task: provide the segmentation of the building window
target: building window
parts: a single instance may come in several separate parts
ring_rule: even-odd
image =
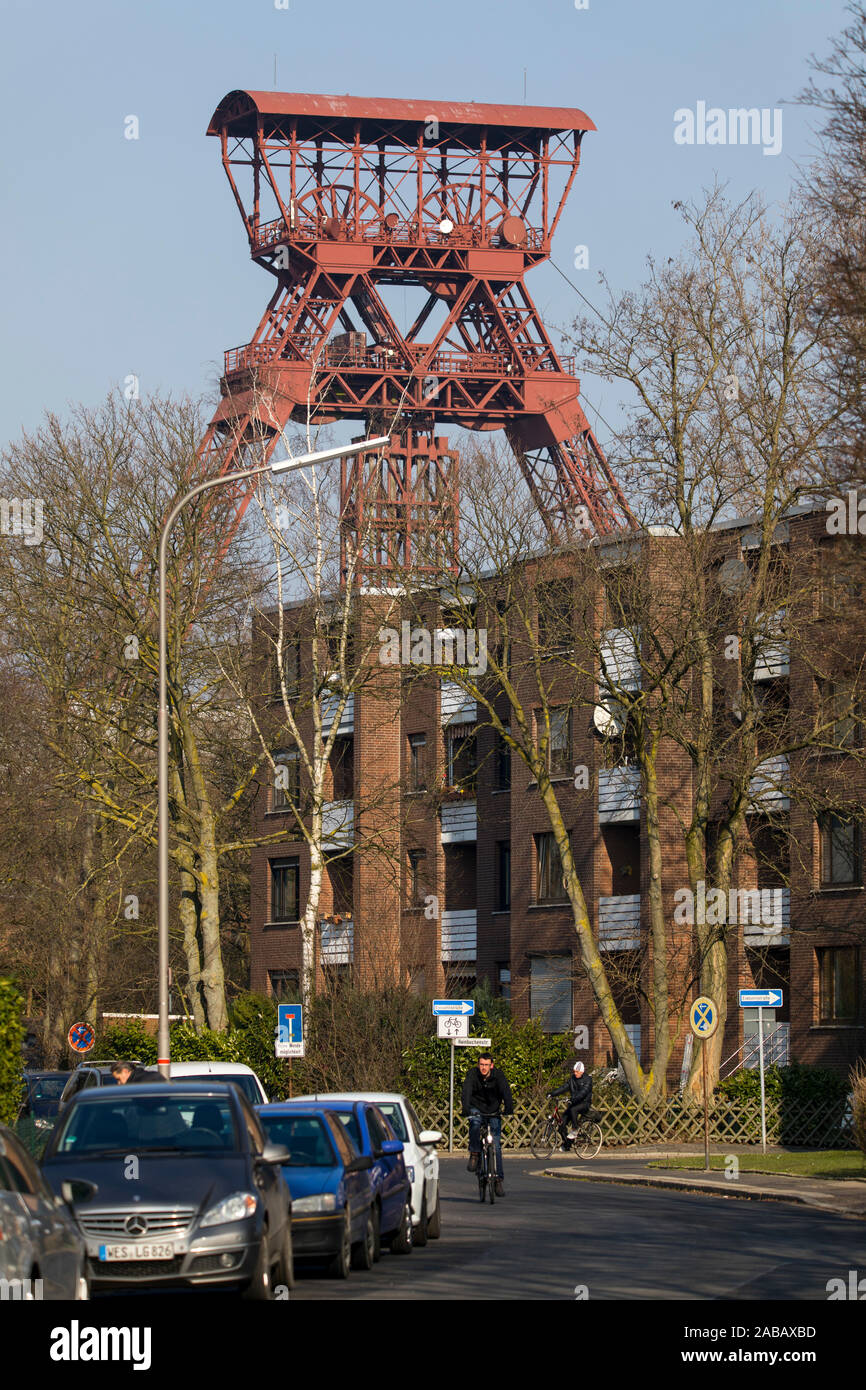
[[[496,844],[496,910],[503,911],[509,910],[511,905],[511,850],[510,841],[501,841]]]
[[[840,749],[860,747],[862,742],[863,714],[862,702],[853,680],[824,682],[821,692],[821,716],[823,725],[827,726],[820,740]]]
[[[282,653],[283,676],[287,696],[292,699],[299,694],[300,686],[300,638],[296,636],[283,636]],[[280,695],[281,691],[280,674],[276,649],[274,655],[274,680],[275,694]]]
[[[424,887],[424,876],[426,857],[426,851],[422,849],[413,849],[408,852],[407,898],[409,907],[423,906],[425,894]]]
[[[562,901],[566,896],[563,880],[563,873],[559,848],[552,832],[535,835],[536,855],[536,901],[540,903]]]
[[[572,612],[573,596],[571,580],[561,579],[538,585],[538,641],[540,649],[547,652],[567,651],[573,648]]]
[[[408,735],[409,753],[409,790],[414,792],[427,791],[426,751],[427,739],[425,733],[417,733]]]
[[[819,982],[819,1024],[853,1024],[857,1022],[859,999],[858,979],[859,973],[859,954],[857,947],[817,948]]]
[[[271,861],[271,920],[275,922],[294,921],[299,920],[299,860]]]
[[[300,999],[299,978],[299,970],[268,970],[270,992],[273,998],[279,1002],[296,1002]]]
[[[335,738],[330,760],[332,773],[333,797],[334,801],[351,801],[354,796],[354,739],[350,736]]]
[[[468,795],[474,795],[476,788],[476,740],[474,732],[468,732],[465,727],[461,729],[449,729],[446,733],[445,741],[446,769],[446,784],[448,788],[457,789]]]
[[[829,813],[820,819],[821,859],[821,886],[832,886],[859,885],[861,881],[860,846],[860,826],[856,820]]]
[[[499,995],[502,999],[510,1004],[511,998],[511,978],[510,963],[506,962],[497,964],[497,971],[499,987]]]
[[[498,791],[510,790],[511,784],[511,748],[502,735],[497,730],[495,738],[494,759],[494,789]],[[510,726],[505,725],[506,732],[510,733]]]
[[[549,709],[550,733],[550,741],[548,747],[548,769],[551,776],[567,775],[571,768],[570,711],[565,707]]]
[[[271,807],[272,811],[280,811],[297,806],[300,796],[300,758],[297,751],[281,751],[274,754],[274,768]]]
[[[533,1018],[539,1018],[544,1033],[562,1033],[570,1030],[572,1026],[572,963],[571,956],[548,955],[530,957],[530,1013]]]

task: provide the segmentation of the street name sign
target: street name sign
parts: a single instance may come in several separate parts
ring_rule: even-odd
[[[753,1007],[767,1007],[778,1008],[783,1006],[783,991],[779,989],[739,989],[739,1005],[744,1008]]]
[[[456,1046],[477,1047],[491,1047],[491,1038],[487,1037],[465,1037],[453,1039]]]
[[[433,1016],[448,1015],[475,1015],[475,1002],[471,1000],[455,1000],[439,999],[432,1002]]]

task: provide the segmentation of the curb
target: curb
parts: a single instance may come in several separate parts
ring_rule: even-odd
[[[611,1185],[655,1187],[665,1190],[708,1193],[713,1196],[746,1200],[787,1202],[808,1206],[814,1210],[862,1221],[866,1219],[866,1211],[856,1211],[846,1207],[830,1206],[792,1192],[777,1192],[761,1188],[722,1185],[710,1182],[697,1182],[675,1178],[659,1178],[641,1175],[620,1175],[600,1174],[587,1171],[556,1169],[541,1169],[539,1175],[569,1180],[603,1183]]]

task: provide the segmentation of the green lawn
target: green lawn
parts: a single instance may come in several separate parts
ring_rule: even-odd
[[[824,1150],[761,1154],[757,1153],[736,1153],[740,1171],[775,1173],[826,1179],[858,1179],[866,1182],[866,1157],[857,1150]],[[653,1161],[648,1166],[655,1168],[690,1169],[704,1170],[703,1156],[694,1155]],[[710,1154],[711,1169],[724,1171],[730,1155]]]

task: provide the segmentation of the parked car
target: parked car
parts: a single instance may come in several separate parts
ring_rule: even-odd
[[[36,1128],[51,1129],[59,1111],[60,1100],[70,1075],[69,1071],[24,1071],[23,1076],[25,1091],[18,1119],[32,1119]]]
[[[283,1163],[283,1174],[292,1194],[294,1247],[297,1259],[328,1259],[330,1273],[336,1278],[348,1278],[351,1266],[370,1270],[375,1258],[374,1200],[370,1174],[372,1159],[357,1152],[336,1116],[317,1106],[289,1101],[258,1108],[258,1114],[271,1142],[288,1151]]]
[[[93,1288],[233,1286],[252,1299],[271,1298],[274,1285],[292,1286],[291,1198],[279,1166],[288,1159],[287,1151],[268,1142],[259,1121],[240,1090],[230,1083],[182,1081],[172,1083],[93,1089],[77,1096],[59,1118],[49,1141],[41,1168],[52,1189],[70,1202],[85,1242]]]
[[[75,1096],[83,1092],[107,1086],[116,1086],[117,1082],[111,1071],[116,1059],[107,1060],[90,1060],[77,1066],[70,1074],[59,1099],[58,1114],[62,1113]]]
[[[90,1298],[85,1245],[72,1214],[61,1197],[55,1196],[30,1155],[8,1127],[0,1125],[0,1277],[4,1282],[2,1296],[28,1299],[81,1300]]]
[[[404,1146],[404,1158],[412,1189],[413,1244],[424,1247],[429,1239],[439,1238],[441,1231],[441,1209],[439,1187],[439,1161],[435,1146],[443,1139],[441,1132],[423,1129],[411,1103],[404,1095],[397,1093],[358,1092],[299,1097],[299,1101],[318,1103],[335,1101],[372,1103],[380,1110]]]
[[[410,1253],[412,1247],[411,1188],[403,1154],[404,1147],[380,1110],[370,1102],[346,1102],[323,1098],[318,1105],[338,1117],[359,1154],[370,1156],[372,1161],[371,1176],[374,1197],[375,1259],[380,1259],[382,1242],[386,1242],[394,1253]]]
[[[269,1099],[260,1080],[253,1070],[247,1064],[212,1060],[170,1062],[170,1077],[171,1081],[198,1079],[232,1083],[240,1088],[252,1106],[267,1104]],[[149,1066],[146,1070],[156,1073],[158,1066]]]

